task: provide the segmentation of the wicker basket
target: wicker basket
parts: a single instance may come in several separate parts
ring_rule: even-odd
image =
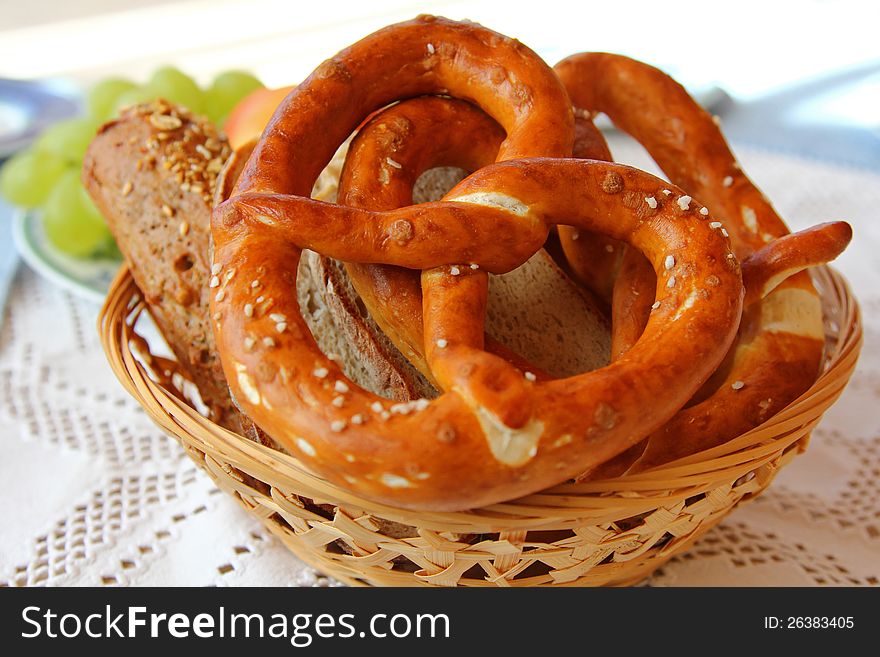
[[[863,339],[859,308],[842,276],[824,266],[813,273],[823,299],[828,343],[824,373],[804,395],[759,427],[723,445],[646,472],[603,481],[562,485],[527,497],[466,512],[413,512],[370,502],[310,474],[295,458],[245,439],[212,423],[187,404],[173,389],[154,380],[131,348],[136,343],[133,325],[144,306],[128,270],[122,269],[113,284],[98,321],[103,344],[114,372],[155,422],[182,444],[192,459],[302,560],[345,583],[389,586],[536,586],[626,585],[638,582],[676,554],[682,552],[741,502],[763,492],[780,468],[806,448],[810,433],[844,389],[854,368]]]

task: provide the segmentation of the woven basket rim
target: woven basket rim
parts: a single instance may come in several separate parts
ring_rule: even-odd
[[[826,356],[826,366],[816,381],[805,393],[759,426],[719,446],[637,473],[605,480],[563,484],[513,500],[464,511],[411,511],[371,501],[327,482],[311,472],[295,457],[262,445],[216,425],[176,395],[152,379],[130,347],[130,337],[134,331],[132,319],[144,306],[128,269],[124,264],[112,283],[97,322],[103,346],[114,373],[155,422],[184,445],[198,449],[216,461],[227,463],[271,485],[273,496],[287,489],[318,501],[364,510],[368,513],[407,524],[452,531],[457,527],[487,526],[522,529],[573,526],[587,511],[594,520],[605,510],[610,520],[624,512],[636,514],[656,508],[660,497],[665,503],[675,503],[745,477],[791,448],[820,420],[822,414],[840,395],[853,370],[864,339],[860,309],[845,278],[829,266],[818,267],[811,273],[822,297],[830,343]]]

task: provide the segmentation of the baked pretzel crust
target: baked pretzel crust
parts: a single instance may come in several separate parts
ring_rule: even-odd
[[[621,165],[556,156],[504,161],[478,170],[453,189],[442,202],[373,212],[307,199],[317,174],[338,146],[369,113],[397,99],[417,94],[445,94],[474,101],[507,130],[499,158],[512,158],[535,149],[532,140],[541,139],[544,151],[566,156],[572,148],[571,111],[564,90],[551,84],[531,51],[481,27],[425,17],[376,33],[324,64],[286,99],[256,146],[229,200],[216,207],[212,219],[217,275],[212,311],[223,368],[237,399],[260,426],[299,455],[305,465],[340,486],[357,487],[359,494],[400,506],[430,509],[461,509],[498,502],[551,486],[613,456],[670,418],[719,364],[736,331],[743,295],[740,268],[725,236],[694,208],[682,209],[674,200],[651,207],[645,200],[669,185],[647,173]],[[637,345],[610,367],[566,379],[536,382],[505,360],[482,351],[486,271],[503,272],[518,266],[542,245],[551,225],[561,222],[630,243],[648,256],[658,274],[660,303]],[[300,316],[294,295],[297,257],[305,246],[340,260],[390,264],[423,270],[425,338],[429,365],[446,392],[435,400],[392,405],[347,381],[338,365],[320,352]],[[561,94],[562,111],[546,117],[528,94]],[[534,69],[537,88],[509,78],[509,71]],[[497,64],[500,43],[523,60],[507,66]],[[450,270],[461,262],[477,265],[456,277]],[[673,271],[663,267],[670,254],[680,263]]]

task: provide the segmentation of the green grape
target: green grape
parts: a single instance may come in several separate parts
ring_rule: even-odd
[[[153,101],[159,96],[154,90],[144,87],[135,87],[134,89],[124,92],[116,98],[112,114],[114,116],[118,115],[123,109],[130,106]]]
[[[249,73],[240,71],[227,71],[217,76],[205,93],[205,112],[210,119],[218,123],[232,110],[239,101],[253,91],[264,86],[256,77]]]
[[[105,121],[115,116],[116,103],[120,96],[127,92],[137,89],[137,85],[128,80],[119,78],[109,78],[99,82],[90,89],[86,99],[87,106],[90,116],[99,121]]]
[[[201,113],[204,102],[203,93],[193,79],[174,67],[162,67],[154,72],[146,86],[155,93],[156,97],[160,97],[183,106],[195,113]]]
[[[40,206],[45,202],[52,188],[67,170],[68,165],[64,158],[54,153],[35,150],[28,150],[17,154],[7,161],[0,171],[0,194],[13,204],[28,208]]]
[[[62,252],[75,257],[87,257],[92,255],[107,242],[109,231],[101,215],[88,196],[81,184],[78,171],[67,171],[53,189],[44,207],[42,216],[45,232],[51,244]]]
[[[77,164],[81,162],[90,142],[94,138],[97,128],[96,122],[91,118],[72,118],[54,124],[45,130],[33,145],[36,150],[55,154],[60,156],[70,163]]]
[[[111,234],[108,233],[106,240],[99,245],[94,254],[95,258],[120,261],[123,260],[123,256]]]

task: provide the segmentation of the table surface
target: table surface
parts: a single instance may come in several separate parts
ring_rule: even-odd
[[[475,19],[530,44],[550,62],[582,49],[623,51],[664,67],[694,87],[719,83],[736,98],[723,114],[728,133],[744,167],[795,229],[831,219],[846,219],[854,225],[855,241],[836,265],[850,280],[865,314],[865,347],[849,388],[815,431],[809,450],[784,469],[765,495],[737,509],[687,554],[672,561],[649,580],[652,585],[877,585],[880,581],[880,327],[880,164],[877,116],[865,111],[865,102],[877,98],[880,55],[868,21],[857,20],[863,3],[838,3],[832,13],[824,2],[743,3],[724,17],[696,2],[679,3],[669,15],[630,23],[620,30],[612,3],[585,17],[552,1],[541,14],[519,14],[499,2],[414,3],[401,0],[379,5],[341,1],[330,17],[320,7],[266,0],[246,3],[238,0],[135,2],[120,10],[120,3],[92,0],[57,12],[53,23],[40,22],[49,2],[34,0],[28,3],[3,2],[4,24],[0,31],[0,75],[15,77],[67,76],[83,84],[109,73],[143,78],[159,63],[174,63],[204,81],[223,68],[249,68],[276,86],[296,81],[339,48],[382,25],[425,11]],[[0,498],[7,521],[0,528],[0,585],[165,585],[332,585],[300,562],[199,472],[176,444],[158,431],[111,375],[94,330],[97,308],[51,286],[22,266],[11,285],[0,331],[0,436],[6,457],[0,463]],[[642,151],[617,135],[610,141],[617,159],[653,169]],[[797,6],[798,29],[778,30]],[[813,48],[820,33],[826,35],[825,49]],[[777,57],[780,42],[794,57]],[[649,3],[635,2],[633,16]]]

